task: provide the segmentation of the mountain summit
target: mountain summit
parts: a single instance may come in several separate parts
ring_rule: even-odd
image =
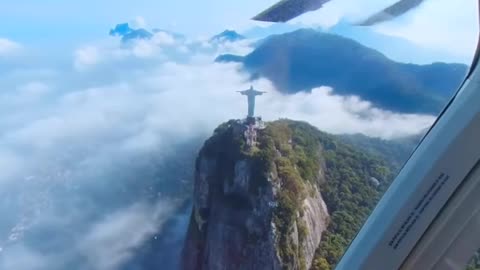
[[[212,137],[206,141],[196,160],[193,206],[189,227],[181,261],[184,270],[255,269],[329,269],[336,264],[342,253],[374,206],[392,177],[390,170],[380,159],[355,149],[303,122],[284,120],[267,123],[265,127],[258,130],[256,144],[248,146],[244,138],[245,125],[239,120],[232,120],[219,126]]]
[[[462,64],[435,63],[427,65],[406,64],[393,61],[377,51],[364,46],[351,39],[310,29],[303,29],[284,34],[272,36],[266,39],[251,53],[245,56],[242,61],[246,70],[250,72],[254,78],[259,76],[267,78],[275,84],[276,88],[285,93],[295,93],[301,91],[309,91],[313,88],[321,86],[329,86],[333,88],[335,94],[346,95],[355,95],[374,104],[378,107],[396,112],[437,114],[443,107],[462,81],[467,71],[467,66]],[[243,59],[230,56],[220,56],[217,61],[226,61],[232,59],[238,62]]]
[[[212,42],[226,42],[224,41],[233,42],[239,41],[245,39],[245,37],[239,34],[235,31],[231,30],[226,30],[221,33],[214,36],[209,40]]]

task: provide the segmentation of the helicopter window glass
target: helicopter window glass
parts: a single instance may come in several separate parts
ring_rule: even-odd
[[[476,270],[480,269],[480,256],[478,250],[472,257],[469,262],[469,263],[465,269],[468,270]]]

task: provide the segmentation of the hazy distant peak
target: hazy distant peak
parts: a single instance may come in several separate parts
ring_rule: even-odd
[[[132,32],[133,30],[129,25],[128,23],[127,23],[116,24],[115,28],[111,29],[109,33],[112,36],[123,36],[128,34]]]
[[[244,36],[237,33],[236,31],[227,29],[221,33],[214,36],[210,39],[210,41],[215,42],[222,42],[226,41],[233,42],[245,39],[245,37]]]
[[[154,36],[153,35],[153,34],[145,29],[141,28],[135,29],[131,28],[128,23],[123,23],[115,25],[115,28],[111,29],[109,33],[112,36],[121,36],[122,38],[122,42],[126,42],[131,40],[142,39],[149,39]]]

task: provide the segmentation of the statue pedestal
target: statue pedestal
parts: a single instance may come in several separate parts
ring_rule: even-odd
[[[263,122],[261,117],[248,117],[243,120],[243,124],[247,126],[252,126],[256,129],[263,129],[265,126],[264,122]]]
[[[247,116],[247,118],[245,120],[245,124],[248,125],[255,125],[257,119],[255,118],[257,117],[251,117]]]

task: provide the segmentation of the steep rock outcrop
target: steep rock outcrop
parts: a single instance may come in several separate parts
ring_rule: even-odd
[[[248,269],[309,269],[323,233],[327,229],[329,218],[328,210],[317,185],[324,180],[324,165],[317,146],[314,164],[309,168],[299,165],[297,155],[304,154],[303,144],[292,142],[290,131],[281,131],[281,136],[272,136],[283,126],[267,125],[266,130],[259,130],[259,144],[251,149],[245,146],[242,135],[242,122],[231,121],[217,128],[214,135],[205,144],[198,157],[196,166],[193,208],[188,233],[183,252],[182,268],[187,270]]]
[[[390,162],[383,157],[390,152],[379,155],[355,145],[346,143],[337,136],[327,134],[304,122],[280,120],[266,124],[266,128],[257,130],[256,142],[247,146],[243,137],[245,128],[242,122],[232,120],[218,127],[211,138],[206,141],[196,161],[193,209],[187,237],[182,256],[182,269],[208,270],[225,269],[296,269],[329,270],[333,269],[393,178],[396,165],[402,161]],[[384,147],[378,147],[379,153],[383,153]]]
[[[308,237],[306,237],[304,243],[303,242],[304,255],[307,266],[307,269],[310,269],[311,264],[315,255],[315,252],[321,240],[322,233],[327,229],[328,213],[327,207],[319,191],[316,188],[314,195],[309,197],[305,199],[304,206],[304,212],[303,221],[305,224],[305,228],[308,233]]]

